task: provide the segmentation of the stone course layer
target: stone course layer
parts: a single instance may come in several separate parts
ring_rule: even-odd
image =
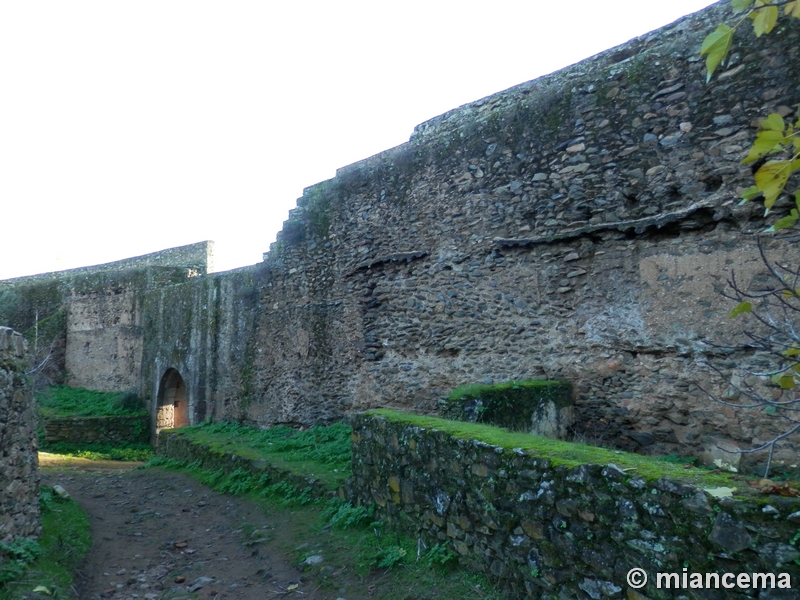
[[[28,365],[26,348],[21,335],[7,327],[0,327],[0,543],[8,544],[20,537],[37,538],[41,532],[39,501],[39,484],[40,480],[37,455],[36,416],[33,397],[26,372]],[[0,552],[0,563],[5,559]]]
[[[143,416],[113,416],[50,418],[44,419],[45,440],[49,443],[65,442],[70,443],[122,444],[127,443],[150,443],[150,419],[148,414]]]
[[[439,427],[422,427],[410,423],[404,414],[386,411],[387,416],[364,414],[353,416],[353,476],[348,488],[355,502],[366,505],[376,504],[380,518],[398,524],[431,544],[445,543],[465,564],[489,574],[514,597],[557,598],[752,598],[749,594],[728,590],[696,595],[697,590],[658,590],[653,582],[657,572],[694,573],[789,573],[792,589],[755,592],[759,599],[797,598],[800,587],[800,552],[796,546],[800,509],[800,498],[737,496],[717,499],[693,483],[645,475],[610,464],[571,464],[557,456],[545,456],[456,436],[446,432],[448,422],[438,418]],[[651,580],[645,588],[635,591],[626,584],[626,573],[635,566],[646,570]]]

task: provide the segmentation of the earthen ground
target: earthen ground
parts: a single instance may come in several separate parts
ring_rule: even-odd
[[[347,568],[328,568],[324,584],[315,574],[302,572],[286,551],[300,544],[292,538],[291,515],[283,510],[268,514],[264,507],[248,500],[215,492],[184,474],[158,469],[135,469],[136,464],[114,462],[62,460],[42,457],[43,485],[61,485],[88,513],[92,530],[93,544],[76,579],[77,596],[83,600],[177,600],[181,599],[248,600],[279,598],[326,600],[392,597],[391,590],[381,590],[380,582],[362,580]]]

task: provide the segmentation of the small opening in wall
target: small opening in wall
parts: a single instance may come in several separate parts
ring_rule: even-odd
[[[156,432],[162,429],[184,427],[189,425],[189,416],[187,390],[183,378],[176,369],[170,368],[163,375],[159,385],[156,421]]]

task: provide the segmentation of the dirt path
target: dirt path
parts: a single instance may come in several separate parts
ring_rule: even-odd
[[[99,464],[95,462],[54,465],[45,458],[42,462],[44,485],[61,485],[89,514],[94,542],[77,581],[81,600],[132,600],[227,599],[262,600],[274,598],[305,598],[315,600],[357,600],[371,597],[365,583],[342,580],[339,591],[321,590],[316,579],[301,572],[277,548],[292,547],[286,515],[266,515],[263,508],[249,501],[216,493],[183,474],[156,469],[134,470],[122,463]],[[363,594],[352,592],[359,587],[365,588]]]

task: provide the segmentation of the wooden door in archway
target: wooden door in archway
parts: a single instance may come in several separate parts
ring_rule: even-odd
[[[157,433],[162,429],[183,427],[189,425],[188,399],[184,381],[177,369],[169,368],[164,374],[159,385],[156,424]]]

